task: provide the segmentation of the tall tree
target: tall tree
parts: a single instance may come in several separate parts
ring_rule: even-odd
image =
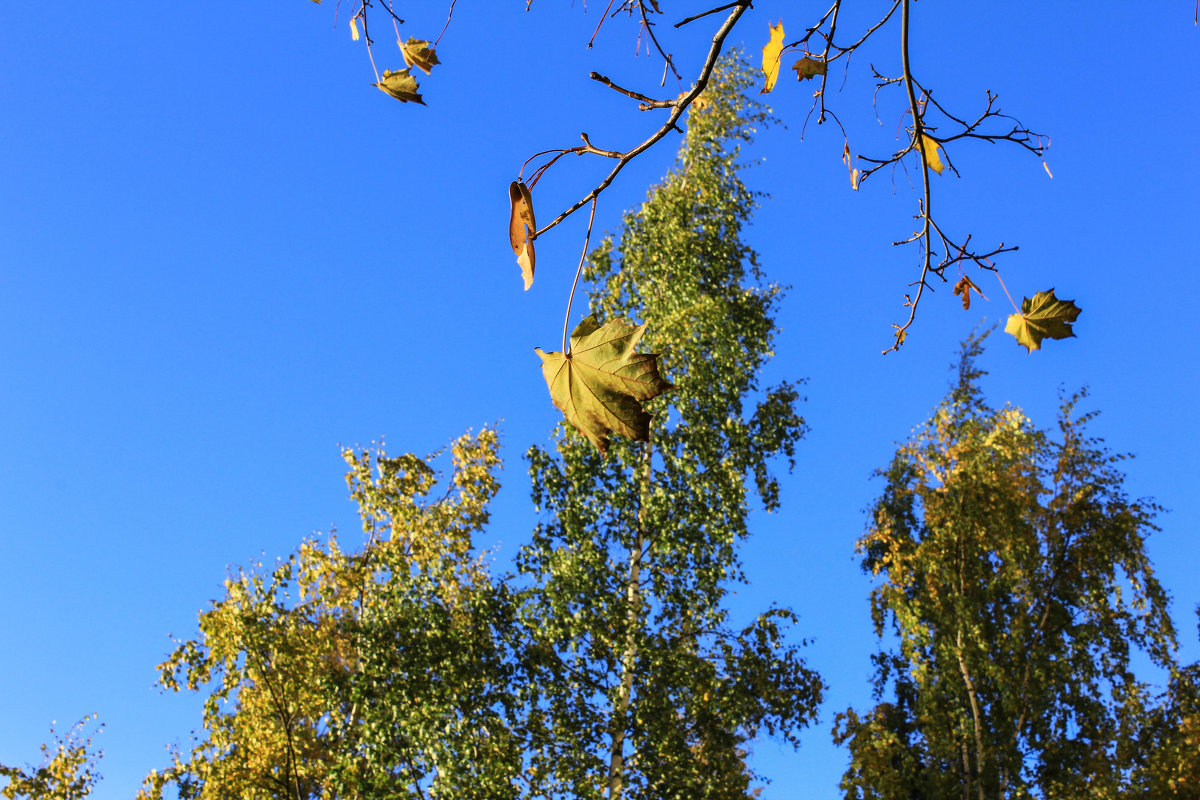
[[[763,729],[796,744],[799,730],[814,719],[823,685],[784,637],[792,612],[772,607],[741,630],[731,629],[726,599],[731,584],[743,579],[735,547],[748,533],[748,481],[753,480],[765,509],[778,507],[778,487],[768,468],[774,456],[790,457],[806,426],[796,412],[797,390],[787,383],[755,396],[759,370],[770,356],[779,286],[764,284],[755,253],[740,238],[756,201],[741,179],[738,149],[766,119],[764,109],[743,94],[754,79],[744,65],[726,59],[691,117],[676,167],[636,212],[626,215],[620,238],[606,240],[590,257],[585,277],[595,285],[590,316],[576,328],[576,337],[595,329],[601,319],[632,317],[648,326],[645,347],[662,353],[660,365],[675,387],[647,404],[654,415],[643,443],[613,438],[604,456],[575,430],[560,425],[552,451],[535,446],[528,451],[535,503],[546,515],[517,563],[528,585],[522,612],[533,641],[522,698],[529,712],[531,797],[746,798],[752,778],[745,764],[746,743]]]
[[[1125,496],[1120,460],[1086,431],[1091,414],[1075,413],[1082,393],[1062,402],[1057,437],[1037,428],[1017,408],[987,406],[978,385],[983,372],[976,365],[984,336],[964,343],[955,387],[929,420],[899,451],[883,475],[887,485],[873,509],[868,531],[858,542],[864,569],[882,580],[870,595],[876,634],[894,633],[898,647],[876,655],[875,708],[861,714],[852,709],[839,716],[835,739],[849,747],[851,762],[841,784],[847,798],[935,798],[1115,797],[1126,790],[1136,750],[1144,689],[1130,670],[1131,653],[1141,650],[1160,668],[1173,666],[1174,632],[1167,611],[1167,597],[1154,576],[1143,546],[1159,507]]]
[[[513,615],[502,588],[492,584],[472,546],[473,536],[488,520],[487,504],[497,489],[498,441],[494,430],[462,437],[452,447],[454,471],[444,497],[428,500],[438,481],[432,463],[410,454],[396,458],[347,450],[348,482],[369,539],[360,552],[344,553],[336,539],[308,542],[270,569],[257,565],[226,580],[226,597],[201,614],[199,638],[182,642],[160,667],[160,685],[173,691],[207,689],[202,732],[189,754],[177,753],[170,768],[148,775],[141,797],[160,798],[166,785],[175,784],[181,798],[242,798],[246,800],[334,798],[510,797],[520,758],[506,719],[507,658],[502,640]]]

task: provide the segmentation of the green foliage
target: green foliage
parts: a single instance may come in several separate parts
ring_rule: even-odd
[[[1137,736],[1136,763],[1127,797],[1149,800],[1200,800],[1200,662],[1173,671],[1166,691],[1156,704],[1148,705],[1142,717]],[[1195,610],[1200,620],[1200,606]]]
[[[1116,457],[1086,431],[1089,415],[1076,416],[1079,394],[1063,401],[1057,438],[1035,427],[1017,408],[991,409],[982,398],[975,361],[982,349],[982,336],[964,344],[957,385],[927,423],[898,452],[883,476],[888,483],[873,509],[869,531],[858,541],[864,568],[883,581],[872,593],[872,612],[877,635],[891,629],[899,648],[876,656],[876,706],[865,714],[850,710],[839,716],[835,739],[850,748],[851,763],[841,783],[847,798],[1021,798],[1115,797],[1125,790],[1136,750],[1145,688],[1130,671],[1130,653],[1140,649],[1159,667],[1171,667],[1174,639],[1165,595],[1154,576],[1143,545],[1159,507],[1126,498]]]
[[[83,719],[66,734],[56,736],[53,747],[44,743],[39,747],[44,757],[41,766],[27,770],[0,764],[0,778],[7,779],[7,784],[0,789],[0,797],[10,800],[80,800],[88,796],[101,776],[96,771],[97,762],[104,753],[93,749],[93,734],[84,732],[88,723],[96,717],[92,715]],[[103,729],[102,724],[97,732]]]
[[[175,691],[208,688],[201,737],[165,771],[150,773],[140,798],[161,798],[165,785],[176,784],[181,798],[419,798],[427,796],[509,797],[520,759],[504,716],[508,661],[501,639],[514,616],[504,591],[493,586],[472,547],[473,536],[488,520],[487,504],[496,491],[497,436],[486,429],[477,436],[463,436],[451,447],[455,470],[444,498],[425,501],[439,481],[430,461],[410,454],[396,458],[347,450],[348,480],[369,540],[359,553],[343,553],[336,539],[304,542],[298,551],[268,570],[259,565],[226,580],[226,597],[200,615],[200,638],[180,643],[160,669],[160,685]]]
[[[797,390],[786,384],[764,393],[751,413],[743,409],[770,352],[779,287],[762,284],[754,252],[739,237],[755,203],[739,176],[737,144],[748,140],[765,112],[743,96],[752,79],[745,65],[726,60],[707,92],[703,110],[693,109],[677,166],[636,213],[627,214],[619,240],[608,239],[591,255],[586,277],[595,285],[591,313],[606,319],[629,317],[649,323],[644,342],[657,353],[676,389],[645,403],[654,416],[644,443],[614,438],[605,459],[573,430],[560,425],[553,452],[535,446],[528,452],[535,504],[548,515],[519,556],[518,567],[529,583],[521,612],[533,641],[522,696],[529,717],[531,790],[534,797],[745,798],[752,780],[744,762],[746,742],[763,730],[795,743],[801,728],[813,720],[824,686],[784,637],[792,612],[772,608],[743,628],[733,629],[723,602],[731,581],[742,579],[735,544],[748,534],[748,480],[752,478],[767,509],[778,506],[778,488],[767,467],[778,454],[790,457],[806,426],[795,410]]]

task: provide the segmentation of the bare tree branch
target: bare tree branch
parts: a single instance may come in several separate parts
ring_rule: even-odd
[[[672,130],[678,130],[677,123],[683,113],[707,86],[709,78],[722,51],[725,39],[741,17],[751,6],[750,0],[739,0],[729,6],[732,10],[713,37],[712,44],[694,85],[690,92],[678,98],[669,105],[671,112],[666,122],[639,145],[623,153],[610,174],[586,195],[532,235],[531,241],[556,226],[572,214],[596,198],[606,189],[625,166],[636,157],[650,148]]]

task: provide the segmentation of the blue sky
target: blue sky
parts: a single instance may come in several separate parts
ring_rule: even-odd
[[[99,799],[125,798],[200,721],[197,699],[159,694],[151,684],[174,635],[187,637],[231,566],[287,554],[304,536],[338,527],[348,542],[358,535],[337,447],[386,437],[390,451],[432,452],[468,428],[499,423],[507,462],[490,534],[499,570],[535,524],[521,453],[556,423],[532,347],[558,348],[562,309],[587,222],[581,213],[538,241],[538,282],[526,293],[506,240],[508,182],[533,152],[576,144],[584,130],[598,147],[623,149],[643,139],[656,120],[585,76],[594,69],[655,94],[661,62],[635,53],[635,29],[614,19],[587,50],[602,2],[461,2],[438,51],[443,64],[421,82],[428,107],[404,106],[375,91],[370,63],[330,4],[113,3],[54,6],[50,11],[10,2],[0,9],[0,556],[0,763],[34,761],[51,719],[63,727],[93,711],[106,723]],[[991,88],[1005,110],[1052,139],[1047,165],[1009,146],[959,145],[950,152],[964,177],[936,177],[935,210],[954,231],[1021,246],[999,265],[1013,297],[1052,287],[1084,308],[1075,338],[1031,355],[998,334],[984,359],[990,399],[1022,406],[1041,426],[1053,425],[1058,390],[1090,386],[1094,427],[1127,461],[1129,494],[1153,496],[1167,508],[1148,550],[1173,598],[1185,661],[1200,659],[1194,624],[1200,509],[1195,336],[1200,46],[1191,3],[1021,5],[924,0],[914,6],[913,67],[938,97],[969,114]],[[761,516],[743,553],[752,584],[739,590],[737,614],[777,601],[797,609],[810,663],[832,684],[820,723],[797,754],[766,740],[754,745],[755,765],[773,781],[764,798],[832,798],[846,757],[828,742],[834,713],[869,700],[869,586],[851,552],[878,484],[869,476],[944,395],[957,342],[984,319],[1001,322],[1012,309],[988,275],[974,278],[991,300],[964,312],[947,287],[928,299],[903,351],[883,357],[917,253],[889,245],[911,234],[916,198],[902,170],[850,191],[837,128],[802,124],[812,90],[784,74],[769,101],[785,123],[760,134],[746,182],[768,195],[748,235],[771,279],[792,286],[781,308],[777,355],[764,381],[805,378],[810,432],[784,485],[782,512]],[[883,93],[875,120],[868,64],[897,71],[894,28],[853,61],[842,92],[830,97],[857,154],[893,150],[902,100]],[[611,230],[673,161],[673,139],[633,163],[601,198],[596,226]],[[564,158],[540,183],[534,200],[543,221],[586,193],[608,166],[597,159]],[[819,12],[782,0],[760,0],[730,40],[757,56],[770,22],[783,18],[791,40]],[[432,39],[443,26],[447,3],[413,3],[403,34]],[[682,65],[693,65],[713,27],[697,22],[670,45]],[[401,64],[388,34],[375,29],[379,70]],[[884,5],[872,1],[843,15],[844,31],[866,23]],[[682,3],[680,17],[707,6]]]

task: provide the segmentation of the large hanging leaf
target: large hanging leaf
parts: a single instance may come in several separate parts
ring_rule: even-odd
[[[521,268],[524,281],[524,289],[528,290],[533,283],[535,266],[535,253],[531,236],[537,230],[533,209],[531,195],[527,186],[522,181],[513,181],[509,186],[510,202],[510,222],[509,229],[511,246]]]
[[[762,68],[765,78],[765,84],[760,93],[771,93],[777,79],[780,66],[781,53],[783,49],[784,29],[781,21],[776,25],[769,25],[770,32],[769,41],[762,49]]]
[[[658,371],[657,354],[639,354],[634,351],[647,326],[635,326],[625,319],[611,320],[601,326],[593,316],[587,316],[572,332],[568,354],[535,350],[543,362],[542,368],[553,402],[563,413],[567,421],[588,439],[603,456],[606,452],[610,433],[617,433],[639,442],[648,440],[651,415],[642,408],[644,402],[672,388]]]
[[[379,83],[373,85],[401,102],[413,102],[425,105],[418,91],[419,86],[416,80],[411,74],[411,68],[397,71],[386,70]]]
[[[1082,310],[1069,300],[1061,300],[1055,297],[1053,289],[1043,292],[1037,292],[1032,299],[1023,297],[1021,314],[1010,314],[1004,331],[1014,336],[1019,344],[1026,347],[1029,352],[1039,349],[1043,338],[1062,339],[1075,337],[1072,326]]]

